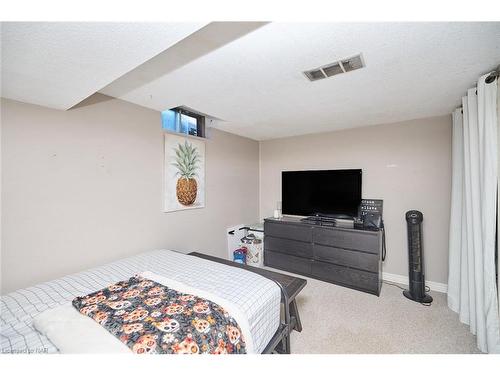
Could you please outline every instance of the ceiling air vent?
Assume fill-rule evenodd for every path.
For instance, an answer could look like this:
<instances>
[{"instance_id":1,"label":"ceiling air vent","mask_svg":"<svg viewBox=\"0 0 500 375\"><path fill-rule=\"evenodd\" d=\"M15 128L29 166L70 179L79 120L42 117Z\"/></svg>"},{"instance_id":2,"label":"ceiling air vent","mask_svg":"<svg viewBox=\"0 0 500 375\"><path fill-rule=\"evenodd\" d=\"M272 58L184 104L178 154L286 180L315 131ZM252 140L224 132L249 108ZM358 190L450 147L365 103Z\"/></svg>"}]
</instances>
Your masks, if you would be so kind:
<instances>
[{"instance_id":1,"label":"ceiling air vent","mask_svg":"<svg viewBox=\"0 0 500 375\"><path fill-rule=\"evenodd\" d=\"M304 73L310 81L314 81L325 78L327 77L325 75L321 69L313 69L315 70L305 71Z\"/></svg>"},{"instance_id":2,"label":"ceiling air vent","mask_svg":"<svg viewBox=\"0 0 500 375\"><path fill-rule=\"evenodd\" d=\"M322 68L322 69L327 76L328 77L330 77L339 74L344 73L344 71L338 62L333 64Z\"/></svg>"},{"instance_id":3,"label":"ceiling air vent","mask_svg":"<svg viewBox=\"0 0 500 375\"><path fill-rule=\"evenodd\" d=\"M342 60L341 62L344 69L347 72L365 67L362 60L361 55L357 55L348 59Z\"/></svg>"},{"instance_id":4,"label":"ceiling air vent","mask_svg":"<svg viewBox=\"0 0 500 375\"><path fill-rule=\"evenodd\" d=\"M336 75L348 72L365 67L361 54L348 58L342 59L333 63L304 72L305 76L311 81L315 81Z\"/></svg>"}]
</instances>

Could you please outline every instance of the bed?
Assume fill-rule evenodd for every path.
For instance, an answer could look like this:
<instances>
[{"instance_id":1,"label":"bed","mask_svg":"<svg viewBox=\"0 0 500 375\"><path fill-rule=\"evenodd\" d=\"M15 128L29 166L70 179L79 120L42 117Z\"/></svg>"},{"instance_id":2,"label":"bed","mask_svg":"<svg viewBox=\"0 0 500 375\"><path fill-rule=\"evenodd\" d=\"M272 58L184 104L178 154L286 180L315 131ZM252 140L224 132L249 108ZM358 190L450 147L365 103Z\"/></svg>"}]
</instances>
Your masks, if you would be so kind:
<instances>
[{"instance_id":1,"label":"bed","mask_svg":"<svg viewBox=\"0 0 500 375\"><path fill-rule=\"evenodd\" d=\"M265 353L276 347L275 343L289 336L289 325L282 323L281 304L284 299L282 285L275 281L239 267L233 267L200 257L188 255L168 250L156 250L116 261L109 264L9 293L1 297L1 353L58 353L58 348L46 337L33 328L33 319L44 311L70 302L77 296L83 296L145 271L150 271L177 281L191 287L205 290L218 295L238 306L247 315L256 353Z\"/></svg>"}]
</instances>

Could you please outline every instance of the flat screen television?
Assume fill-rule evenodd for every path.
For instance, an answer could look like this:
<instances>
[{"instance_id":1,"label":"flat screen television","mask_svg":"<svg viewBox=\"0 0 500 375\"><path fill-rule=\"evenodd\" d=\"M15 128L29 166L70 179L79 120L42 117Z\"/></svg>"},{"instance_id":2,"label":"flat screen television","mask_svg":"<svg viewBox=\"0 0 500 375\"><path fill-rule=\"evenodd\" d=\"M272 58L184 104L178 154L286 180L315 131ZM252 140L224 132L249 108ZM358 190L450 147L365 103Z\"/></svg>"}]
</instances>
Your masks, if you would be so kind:
<instances>
[{"instance_id":1,"label":"flat screen television","mask_svg":"<svg viewBox=\"0 0 500 375\"><path fill-rule=\"evenodd\" d=\"M282 213L286 215L310 216L318 214L329 216L343 215L355 217L358 213L358 208L361 202L362 186L362 169L347 169L343 170L321 170L299 171L282 171Z\"/></svg>"}]
</instances>

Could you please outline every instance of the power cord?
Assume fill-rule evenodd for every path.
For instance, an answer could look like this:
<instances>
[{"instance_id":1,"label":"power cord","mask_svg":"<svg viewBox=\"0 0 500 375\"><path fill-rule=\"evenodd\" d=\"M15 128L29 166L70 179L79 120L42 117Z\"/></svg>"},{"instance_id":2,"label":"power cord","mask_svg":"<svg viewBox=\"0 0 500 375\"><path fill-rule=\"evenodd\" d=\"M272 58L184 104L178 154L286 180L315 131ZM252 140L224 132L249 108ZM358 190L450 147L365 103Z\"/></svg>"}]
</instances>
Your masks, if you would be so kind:
<instances>
[{"instance_id":1,"label":"power cord","mask_svg":"<svg viewBox=\"0 0 500 375\"><path fill-rule=\"evenodd\" d=\"M404 288L399 285L391 283L392 282L383 281L383 283L391 286L396 287L402 290L407 290Z\"/></svg>"},{"instance_id":2,"label":"power cord","mask_svg":"<svg viewBox=\"0 0 500 375\"><path fill-rule=\"evenodd\" d=\"M384 281L383 282L383 283L391 286L396 287L402 290L406 290L406 288L404 288L399 285L390 282ZM431 303L424 303L420 302L420 304L427 307L431 306ZM425 286L425 293L430 292L430 288L427 286Z\"/></svg>"},{"instance_id":3,"label":"power cord","mask_svg":"<svg viewBox=\"0 0 500 375\"><path fill-rule=\"evenodd\" d=\"M385 227L382 220L381 228L382 232L382 262L385 261L387 251L386 246L386 236Z\"/></svg>"}]
</instances>

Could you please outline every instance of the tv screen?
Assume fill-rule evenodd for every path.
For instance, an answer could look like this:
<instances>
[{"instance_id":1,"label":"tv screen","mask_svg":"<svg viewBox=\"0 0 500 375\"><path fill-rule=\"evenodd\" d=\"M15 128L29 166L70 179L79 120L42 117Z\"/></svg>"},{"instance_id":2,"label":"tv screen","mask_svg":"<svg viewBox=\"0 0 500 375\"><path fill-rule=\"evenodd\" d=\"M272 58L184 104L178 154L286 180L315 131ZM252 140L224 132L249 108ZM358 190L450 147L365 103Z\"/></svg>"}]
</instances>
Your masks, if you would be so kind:
<instances>
[{"instance_id":1,"label":"tv screen","mask_svg":"<svg viewBox=\"0 0 500 375\"><path fill-rule=\"evenodd\" d=\"M349 169L345 170L324 170L302 171L282 171L282 213L287 215L311 216L316 214L331 215L346 215L355 217L358 213L358 208L361 201L362 177L362 173L361 169Z\"/></svg>"}]
</instances>

